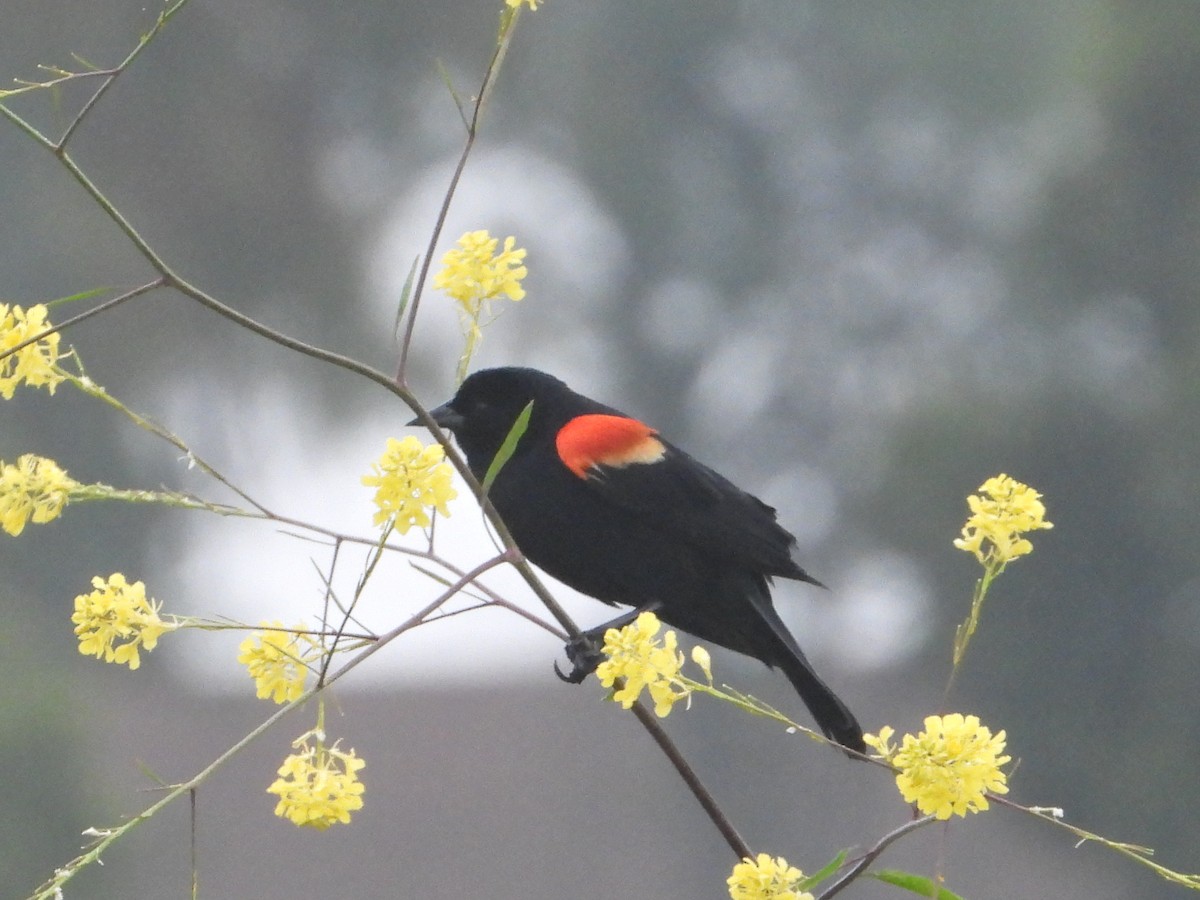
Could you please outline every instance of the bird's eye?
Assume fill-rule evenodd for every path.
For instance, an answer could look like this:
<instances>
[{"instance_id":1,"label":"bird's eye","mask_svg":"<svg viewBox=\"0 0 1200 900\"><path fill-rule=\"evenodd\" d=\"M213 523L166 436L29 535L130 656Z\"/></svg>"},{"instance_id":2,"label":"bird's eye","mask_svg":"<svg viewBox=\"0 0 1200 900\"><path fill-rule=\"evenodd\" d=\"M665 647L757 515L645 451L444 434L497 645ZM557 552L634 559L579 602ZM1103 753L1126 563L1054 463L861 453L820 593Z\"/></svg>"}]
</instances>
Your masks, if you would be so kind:
<instances>
[{"instance_id":1,"label":"bird's eye","mask_svg":"<svg viewBox=\"0 0 1200 900\"><path fill-rule=\"evenodd\" d=\"M486 414L491 409L491 405L484 397L474 396L458 402L456 405L460 413L467 417L478 418Z\"/></svg>"}]
</instances>

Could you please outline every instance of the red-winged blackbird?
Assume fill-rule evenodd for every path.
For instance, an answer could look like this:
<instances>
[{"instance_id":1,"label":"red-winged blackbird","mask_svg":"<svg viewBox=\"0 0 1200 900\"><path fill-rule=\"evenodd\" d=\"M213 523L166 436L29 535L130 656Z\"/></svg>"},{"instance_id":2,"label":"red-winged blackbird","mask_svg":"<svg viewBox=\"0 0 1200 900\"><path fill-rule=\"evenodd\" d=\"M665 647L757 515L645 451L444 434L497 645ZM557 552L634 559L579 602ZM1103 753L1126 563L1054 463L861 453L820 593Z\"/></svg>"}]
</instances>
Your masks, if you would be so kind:
<instances>
[{"instance_id":1,"label":"red-winged blackbird","mask_svg":"<svg viewBox=\"0 0 1200 900\"><path fill-rule=\"evenodd\" d=\"M661 620L704 641L737 651L784 670L826 736L852 749L864 750L861 728L849 710L815 673L774 608L768 587L773 575L820 585L791 558L796 539L776 522L775 510L697 461L639 421L577 393L553 376L528 368L499 368L480 371L467 378L452 400L432 411L432 418L455 435L475 476L482 479L524 407L532 401L529 423L514 452L491 486L490 497L525 557L559 580L605 603L655 610ZM574 655L577 680L595 668Z\"/></svg>"}]
</instances>

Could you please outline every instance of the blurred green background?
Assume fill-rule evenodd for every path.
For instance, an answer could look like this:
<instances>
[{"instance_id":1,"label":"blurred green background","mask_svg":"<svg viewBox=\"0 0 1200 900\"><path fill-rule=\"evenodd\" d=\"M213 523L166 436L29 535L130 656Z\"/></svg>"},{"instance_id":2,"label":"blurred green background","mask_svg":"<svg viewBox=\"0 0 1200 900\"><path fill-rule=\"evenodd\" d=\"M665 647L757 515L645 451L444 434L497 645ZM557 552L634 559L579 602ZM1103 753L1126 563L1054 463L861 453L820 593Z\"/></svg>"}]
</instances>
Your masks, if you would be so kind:
<instances>
[{"instance_id":1,"label":"blurred green background","mask_svg":"<svg viewBox=\"0 0 1200 900\"><path fill-rule=\"evenodd\" d=\"M532 364L641 417L773 505L800 540L803 562L833 593L781 586L778 603L813 659L867 726L913 730L941 706L954 624L965 616L976 564L950 545L966 515L965 495L1001 470L1042 490L1054 526L996 585L950 704L1008 732L1014 800L1064 807L1071 821L1112 837L1154 846L1163 865L1200 871L1200 787L1194 773L1200 730L1200 572L1196 517L1200 252L1200 8L1191 2L608 2L550 0L520 26L438 253L468 228L515 235L529 251L528 297L488 329L477 365ZM408 268L425 243L464 134L437 62L469 96L489 56L500 2L414 3L194 0L89 116L70 146L76 159L171 265L220 299L290 334L391 370L395 305ZM501 617L461 616L463 633L436 631L425 657L394 649L380 675L335 690L338 729L368 762L366 807L351 826L313 835L274 819L265 787L310 713L265 738L198 795L201 896L269 898L328 892L379 897L720 897L733 858L645 737L590 684L572 689L552 677L555 643ZM79 850L83 828L117 823L152 801L140 762L168 781L186 778L271 711L206 635L169 636L132 675L75 653L68 612L94 573L143 578L168 611L296 619L317 609L319 551L269 529L165 510L90 504L0 543L0 873L4 896L22 897ZM70 332L95 379L186 437L195 450L291 515L370 531L358 477L408 415L382 391L245 334L179 297L156 292ZM754 847L815 870L840 846L868 844L907 815L887 778L701 700L666 723ZM0 301L30 304L100 286L127 288L150 279L149 268L46 151L0 120ZM1007 811L921 832L883 860L929 874L943 861L950 886L971 897L1182 897L1143 869ZM117 415L63 389L53 398L31 389L0 405L0 459L32 452L54 457L79 480L221 493ZM116 64L158 12L132 0L7 0L0 30L0 77L38 78L37 65ZM180 805L118 847L68 897L186 897L190 878L187 810ZM431 293L418 328L412 384L431 405L449 396L459 344L453 311ZM52 133L66 127L88 91L79 86L10 100L12 108ZM751 662L719 655L718 676L801 715L784 681ZM404 586L381 602L384 622L418 606ZM845 897L897 896L882 885L858 884ZM465 510L441 529L447 543L474 517ZM430 588L397 566L397 584ZM591 625L607 611L583 602Z\"/></svg>"}]
</instances>

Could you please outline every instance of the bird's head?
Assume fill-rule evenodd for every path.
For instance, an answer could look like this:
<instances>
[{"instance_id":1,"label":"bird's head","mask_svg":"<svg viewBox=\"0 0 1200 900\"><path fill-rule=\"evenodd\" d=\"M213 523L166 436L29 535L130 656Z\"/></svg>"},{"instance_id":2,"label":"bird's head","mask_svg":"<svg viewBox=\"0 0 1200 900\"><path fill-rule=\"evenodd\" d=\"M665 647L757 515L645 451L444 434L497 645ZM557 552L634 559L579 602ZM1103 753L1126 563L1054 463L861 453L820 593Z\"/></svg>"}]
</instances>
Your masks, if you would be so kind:
<instances>
[{"instance_id":1,"label":"bird's head","mask_svg":"<svg viewBox=\"0 0 1200 900\"><path fill-rule=\"evenodd\" d=\"M583 400L558 379L534 369L513 367L480 370L468 377L450 401L430 411L431 418L455 436L473 470L486 470L525 407L533 402L530 419L522 441L526 446L554 433L560 425L574 414L569 409L574 399Z\"/></svg>"}]
</instances>

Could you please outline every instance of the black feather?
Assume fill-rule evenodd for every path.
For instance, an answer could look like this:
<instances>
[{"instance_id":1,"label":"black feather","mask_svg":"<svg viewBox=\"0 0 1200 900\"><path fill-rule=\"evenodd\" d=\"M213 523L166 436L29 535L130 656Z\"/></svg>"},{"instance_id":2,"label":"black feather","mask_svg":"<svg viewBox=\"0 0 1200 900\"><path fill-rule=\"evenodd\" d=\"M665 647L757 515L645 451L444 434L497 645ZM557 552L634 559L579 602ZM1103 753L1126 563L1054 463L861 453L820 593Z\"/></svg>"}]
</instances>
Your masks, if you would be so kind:
<instances>
[{"instance_id":1,"label":"black feather","mask_svg":"<svg viewBox=\"0 0 1200 900\"><path fill-rule=\"evenodd\" d=\"M795 538L777 523L775 510L660 437L666 450L658 461L589 468L585 479L569 469L558 456L555 440L560 429L581 414L625 415L570 390L563 382L533 369L499 368L470 375L451 401L433 412L434 418L454 433L476 477L482 477L519 414L533 400L529 424L514 453L492 484L490 497L526 557L557 579L605 603L657 608L661 620L704 641L746 654L783 670L826 735L851 749L863 751L862 731L852 714L814 671L775 609L768 588L772 575L817 584L792 558Z\"/></svg>"}]
</instances>

